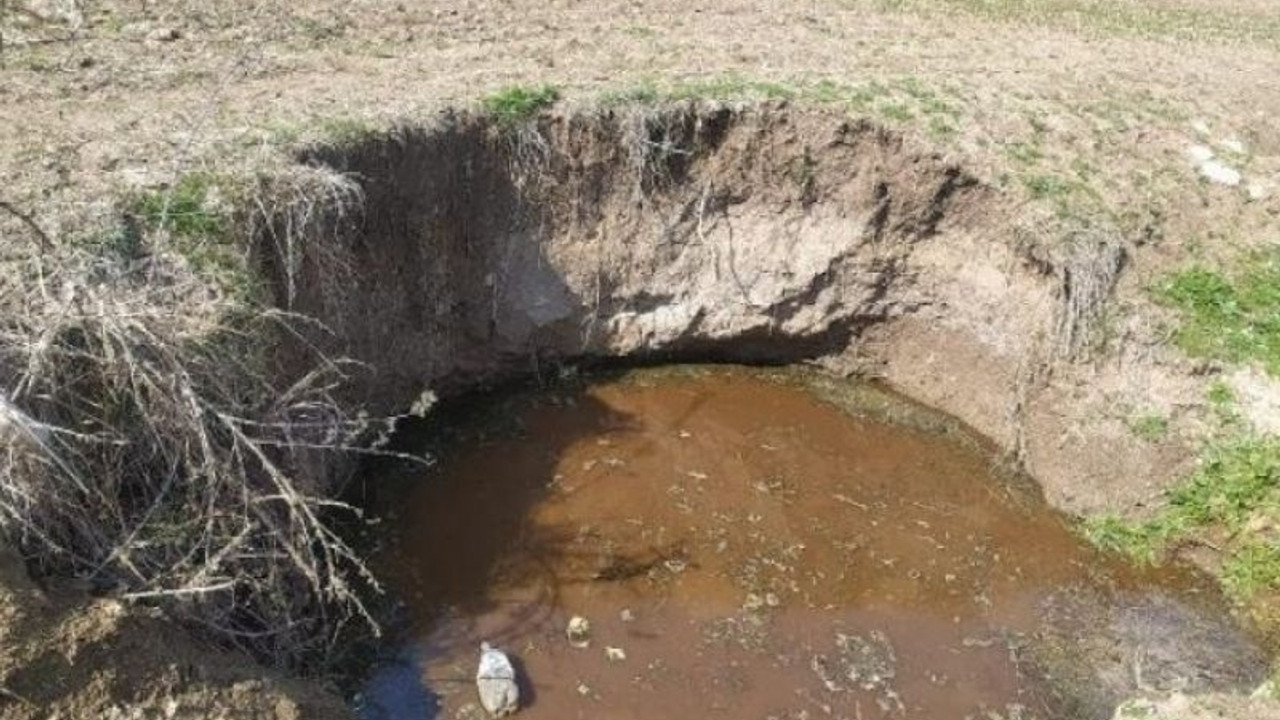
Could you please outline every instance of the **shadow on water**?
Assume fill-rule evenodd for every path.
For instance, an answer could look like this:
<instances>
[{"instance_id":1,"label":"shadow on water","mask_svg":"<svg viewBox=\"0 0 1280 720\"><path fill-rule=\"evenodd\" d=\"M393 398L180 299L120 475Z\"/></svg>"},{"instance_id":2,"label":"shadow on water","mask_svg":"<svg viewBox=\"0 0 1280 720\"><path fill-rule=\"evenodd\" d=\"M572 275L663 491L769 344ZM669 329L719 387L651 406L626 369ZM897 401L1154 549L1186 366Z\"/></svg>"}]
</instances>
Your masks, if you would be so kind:
<instances>
[{"instance_id":1,"label":"shadow on water","mask_svg":"<svg viewBox=\"0 0 1280 720\"><path fill-rule=\"evenodd\" d=\"M393 558L393 562L374 565L375 572L389 583L403 603L390 632L402 642L394 654L377 659L359 694L356 710L363 720L432 719L438 717L439 697L432 686L474 683L474 670L429 677L420 670L429 648L408 640L445 618L431 644L453 647L480 635L496 646L506 647L547 620L562 587L590 579L564 576L565 554L572 547L575 529L536 527L529 524L530 509L546 499L564 448L602 432L624 432L636 426L631 418L590 397L584 384L568 381L550 390L522 383L444 401L425 419L411 419L398 428L389 451L431 459L432 469L393 458L375 458L365 463L347 499L396 529L377 556ZM449 482L440 475L462 446L475 460L465 482ZM532 707L538 694L518 653L507 649L517 673L522 707ZM497 576L508 586L536 588L536 594L509 603L491 591ZM551 416L529 411L536 397L539 403L573 410ZM501 625L478 628L468 619L496 615L503 618ZM555 439L533 445L517 444L529 434L531 424L540 438ZM418 553L410 549L425 547L437 550ZM486 447L504 449L485 456ZM447 549L439 549L441 540L451 543Z\"/></svg>"},{"instance_id":2,"label":"shadow on water","mask_svg":"<svg viewBox=\"0 0 1280 720\"><path fill-rule=\"evenodd\" d=\"M408 648L404 648L396 656L381 661L365 681L355 705L356 714L363 720L406 720L410 718L424 720L434 720L439 714L440 704L438 695L430 690L421 675L419 658Z\"/></svg>"}]
</instances>

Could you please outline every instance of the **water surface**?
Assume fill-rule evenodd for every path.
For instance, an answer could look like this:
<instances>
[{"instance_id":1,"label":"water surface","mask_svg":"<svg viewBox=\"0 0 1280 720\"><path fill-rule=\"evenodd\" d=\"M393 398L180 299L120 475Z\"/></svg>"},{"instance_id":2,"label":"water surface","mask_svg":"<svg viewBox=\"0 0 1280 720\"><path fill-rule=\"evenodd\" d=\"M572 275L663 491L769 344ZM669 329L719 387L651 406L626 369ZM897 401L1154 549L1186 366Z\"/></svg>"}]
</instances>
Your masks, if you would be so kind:
<instances>
[{"instance_id":1,"label":"water surface","mask_svg":"<svg viewBox=\"0 0 1280 720\"><path fill-rule=\"evenodd\" d=\"M1140 573L1092 550L1019 479L1000 472L989 451L953 423L885 395L795 373L721 369L641 372L618 378L475 401L418 440L436 449L440 463L429 472L381 473L381 500L392 521L377 566L409 608L406 632L393 657L371 679L362 702L369 717L478 717L473 679L481 640L502 647L517 659L529 720L721 718L984 718L1105 716L1111 702L1137 682L1188 687L1250 682L1263 661L1191 573ZM590 620L590 644L576 648L564 634L573 615ZM1222 648L1217 655L1191 646L1206 642Z\"/></svg>"}]
</instances>

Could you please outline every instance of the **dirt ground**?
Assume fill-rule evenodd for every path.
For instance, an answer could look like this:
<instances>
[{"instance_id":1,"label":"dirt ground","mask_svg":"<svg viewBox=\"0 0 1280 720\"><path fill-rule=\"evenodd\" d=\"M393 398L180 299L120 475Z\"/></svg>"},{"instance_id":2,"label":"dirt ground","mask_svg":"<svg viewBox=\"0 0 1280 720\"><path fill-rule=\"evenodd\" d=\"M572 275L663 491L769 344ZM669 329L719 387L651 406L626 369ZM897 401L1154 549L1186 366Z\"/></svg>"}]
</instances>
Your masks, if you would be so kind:
<instances>
[{"instance_id":1,"label":"dirt ground","mask_svg":"<svg viewBox=\"0 0 1280 720\"><path fill-rule=\"evenodd\" d=\"M816 0L794 3L710 0L701 3L480 0L436 4L374 1L166 3L11 0L0 13L0 200L54 238L90 231L114 219L121 199L195 171L241 175L278 165L300 146L426 116L513 83L553 83L564 91L563 105L584 106L656 88L676 95L777 100L835 106L889 125L946 154L1005 195L1027 220L1048 215L1109 218L1135 247L1112 304L1111 350L1092 363L1063 368L1020 424L1026 437L996 439L1032 445L1030 471L1060 490L1053 504L1073 510L1142 514L1191 464L1208 422L1203 395L1211 367L1182 358L1167 342L1167 312L1151 303L1145 290L1160 274L1194 260L1224 260L1280 239L1280 8L1264 0L1065 0L1034 5L1006 0ZM5 621L0 712L8 717L201 717L339 717L342 705L315 689L263 678L263 671L179 635L158 619L63 588L39 591L11 561L0 575ZM1126 419L1148 408L1171 418L1169 436L1117 467L1110 446L1128 445ZM922 369L889 379L943 408L955 382L1006 386L1006 375L943 377ZM885 357L919 356L938 346L938 329L904 323L884 332ZM1191 146L1207 147L1243 176L1235 187L1208 182L1198 174ZM1266 377L1249 376L1245 412L1276 406L1280 388ZM0 211L4 243L36 241L25 219ZM975 416L997 418L1005 409L975 409ZM1072 484L1051 480L1069 470Z\"/></svg>"},{"instance_id":2,"label":"dirt ground","mask_svg":"<svg viewBox=\"0 0 1280 720\"><path fill-rule=\"evenodd\" d=\"M286 720L346 718L349 712L343 703L319 683L309 684L279 677L245 659L196 640L154 612L128 607L116 600L90 597L84 589L66 586L42 588L31 582L22 561L7 549L0 558L0 718L7 720L77 720L84 717L117 720L225 719Z\"/></svg>"}]
</instances>

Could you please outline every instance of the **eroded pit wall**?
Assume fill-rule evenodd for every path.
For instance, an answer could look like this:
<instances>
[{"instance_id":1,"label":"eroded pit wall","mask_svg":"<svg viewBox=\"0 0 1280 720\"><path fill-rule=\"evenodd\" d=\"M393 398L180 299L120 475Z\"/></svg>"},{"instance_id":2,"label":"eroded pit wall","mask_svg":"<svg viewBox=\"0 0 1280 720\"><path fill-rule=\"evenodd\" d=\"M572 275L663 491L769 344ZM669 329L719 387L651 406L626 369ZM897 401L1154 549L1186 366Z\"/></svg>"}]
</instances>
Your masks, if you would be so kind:
<instances>
[{"instance_id":1,"label":"eroded pit wall","mask_svg":"<svg viewBox=\"0 0 1280 720\"><path fill-rule=\"evenodd\" d=\"M1059 302L1052 277L1015 251L995 193L945 157L873 124L826 112L769 108L681 107L545 117L525 126L503 127L466 115L444 115L429 127L405 128L351 145L311 150L303 160L356 178L363 190L363 206L349 221L302 240L304 250L285 283L285 263L273 254L280 304L320 320L330 331L308 339L331 354L353 357L368 367L351 390L350 400L374 414L402 412L425 389L446 395L514 374L551 371L557 363L594 358L676 359L782 363L816 360L838 370L871 372L970 424L1009 449L1018 444L1017 419L1029 365L1040 363Z\"/></svg>"}]
</instances>

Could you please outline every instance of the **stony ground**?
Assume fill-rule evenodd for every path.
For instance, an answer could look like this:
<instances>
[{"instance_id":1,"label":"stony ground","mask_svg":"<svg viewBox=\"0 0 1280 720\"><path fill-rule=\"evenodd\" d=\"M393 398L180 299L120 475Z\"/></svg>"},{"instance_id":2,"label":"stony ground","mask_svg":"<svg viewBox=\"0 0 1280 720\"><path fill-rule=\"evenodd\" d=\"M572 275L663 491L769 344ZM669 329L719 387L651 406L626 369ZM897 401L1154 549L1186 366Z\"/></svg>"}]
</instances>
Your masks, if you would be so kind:
<instances>
[{"instance_id":1,"label":"stony ground","mask_svg":"<svg viewBox=\"0 0 1280 720\"><path fill-rule=\"evenodd\" d=\"M1211 431L1212 411L1202 400L1204 363L1188 362L1168 347L1170 311L1152 303L1148 288L1167 273L1192 263L1231 263L1280 237L1280 12L1269 0L1057 0L1033 5L1015 0L816 0L792 3L712 0L694 5L674 2L480 0L428 4L362 1L172 3L11 0L0 9L0 230L6 249L37 240L30 224L52 239L89 232L112 219L122 198L162 186L191 171L240 174L279 164L287 151L311 140L340 138L476 100L511 83L554 83L568 104L593 105L655 96L778 100L843 107L899 127L943 149L1024 206L1028 217L1103 219L1119 226L1136 249L1114 305L1116 339L1124 348L1107 362L1160 359L1191 380L1167 389L1120 383L1103 396L1096 422L1080 427L1081 437L1122 431L1148 410L1165 419L1162 472L1073 501L1079 508L1133 513L1193 466L1197 443ZM1280 388L1263 372L1245 369L1231 374L1246 417L1260 426L1280 427ZM85 689L94 700L69 700L66 712L103 711L123 695ZM35 714L11 673L3 712ZM1070 436L1062 441L1064 459L1078 454ZM82 688L106 687L89 673Z\"/></svg>"}]
</instances>

